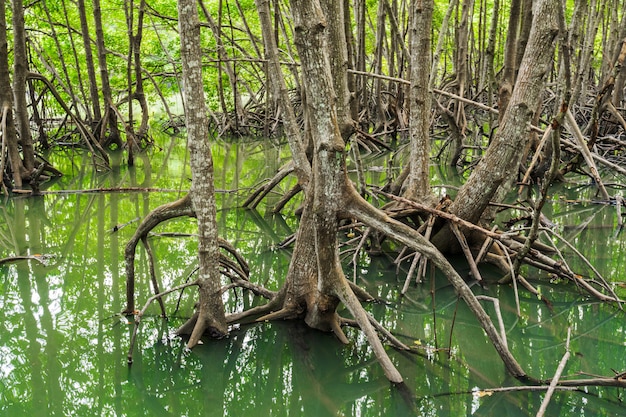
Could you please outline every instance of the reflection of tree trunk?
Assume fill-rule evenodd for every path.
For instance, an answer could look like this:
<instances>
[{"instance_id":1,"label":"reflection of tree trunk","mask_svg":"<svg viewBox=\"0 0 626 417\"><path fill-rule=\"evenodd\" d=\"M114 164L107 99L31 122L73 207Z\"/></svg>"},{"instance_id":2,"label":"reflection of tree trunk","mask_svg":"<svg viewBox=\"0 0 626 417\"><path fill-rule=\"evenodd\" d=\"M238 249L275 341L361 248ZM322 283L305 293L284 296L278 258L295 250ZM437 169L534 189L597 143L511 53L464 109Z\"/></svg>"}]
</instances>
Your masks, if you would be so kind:
<instances>
[{"instance_id":1,"label":"reflection of tree trunk","mask_svg":"<svg viewBox=\"0 0 626 417\"><path fill-rule=\"evenodd\" d=\"M192 174L192 183L190 192L192 205L197 217L199 238L198 243L199 267L198 273L199 301L197 314L181 328L184 332L194 324L188 344L190 348L196 345L206 330L214 337L224 336L227 332L225 314L220 291L219 256L218 235L216 219L216 206L213 179L213 164L209 141L208 123L204 95L202 75L202 55L200 47L200 27L195 0L179 0L178 5L184 92L186 124Z\"/></svg>"}]
</instances>

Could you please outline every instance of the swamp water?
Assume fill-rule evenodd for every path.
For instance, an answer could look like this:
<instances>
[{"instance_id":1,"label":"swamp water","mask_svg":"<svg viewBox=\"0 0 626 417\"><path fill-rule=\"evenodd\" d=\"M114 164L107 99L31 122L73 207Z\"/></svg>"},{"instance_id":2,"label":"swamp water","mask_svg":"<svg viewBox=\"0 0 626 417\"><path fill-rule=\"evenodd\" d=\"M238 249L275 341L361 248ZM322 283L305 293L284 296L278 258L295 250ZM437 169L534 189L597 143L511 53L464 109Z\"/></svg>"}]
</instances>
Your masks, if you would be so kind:
<instances>
[{"instance_id":1,"label":"swamp water","mask_svg":"<svg viewBox=\"0 0 626 417\"><path fill-rule=\"evenodd\" d=\"M407 393L390 387L360 332L347 329L351 345L341 346L333 336L310 330L298 323L278 322L237 326L226 340L208 341L189 353L172 333L193 310L194 290L166 297L169 321L160 320L158 306L151 306L141 326L132 367L125 365L132 327L118 313L125 305L124 247L139 222L151 209L177 198L189 185L185 157L180 137L152 157L152 165L138 157L135 169L116 169L108 173L92 173L87 160L77 157L55 161L67 175L40 197L16 197L0 205L0 258L21 255L37 255L40 260L17 260L0 266L0 416L341 416L535 416L545 393L529 391L483 392L490 388L520 385L506 374L502 363L464 303L459 301L445 278L436 273L419 286L413 285L405 298L398 297L407 270L397 272L387 256L363 259L358 270L360 282L372 293L390 302L367 305L367 309L407 344L419 347L420 354L390 353L407 384ZM624 312L580 295L571 284L550 282L544 275L528 269L527 275L552 303L552 308L521 289L519 318L513 288L493 285L476 293L499 297L509 347L527 373L538 378L551 378L564 352L567 329L571 325L571 356L565 370L566 376L609 375L626 369L626 324ZM616 214L615 207L567 201L594 192L569 185L553 198L546 214L558 225L558 232L569 239L624 296L624 261L626 234L615 232ZM221 235L235 245L250 264L252 281L277 289L288 269L289 251L275 249L277 244L296 229L296 220L242 209L223 209L218 212ZM277 146L267 142L241 145L222 143L215 150L217 189L240 191L219 193L220 207L236 207L262 179L270 177L285 161ZM193 276L196 245L192 235L195 219L176 219L158 227L150 239L162 288L178 285ZM578 391L558 391L551 400L546 416L607 416L626 415L623 390L593 387ZM139 245L137 265L137 304L140 308L150 295L146 251ZM224 297L229 310L241 310L253 302L239 290ZM137 187L161 191L97 192L68 193L63 190L101 190L116 187ZM583 268L571 251L560 245L572 266ZM484 304L488 313L495 319L494 305ZM375 169L371 175L384 175Z\"/></svg>"}]
</instances>

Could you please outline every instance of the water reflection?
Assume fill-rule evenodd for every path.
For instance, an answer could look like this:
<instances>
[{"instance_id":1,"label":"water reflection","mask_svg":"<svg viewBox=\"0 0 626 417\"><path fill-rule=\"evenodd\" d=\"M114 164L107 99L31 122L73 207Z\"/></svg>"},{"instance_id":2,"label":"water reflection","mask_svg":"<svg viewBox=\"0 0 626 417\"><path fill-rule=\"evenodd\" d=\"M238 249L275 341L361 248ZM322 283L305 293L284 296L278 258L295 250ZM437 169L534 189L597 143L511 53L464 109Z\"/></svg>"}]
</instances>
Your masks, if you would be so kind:
<instances>
[{"instance_id":1,"label":"water reflection","mask_svg":"<svg viewBox=\"0 0 626 417\"><path fill-rule=\"evenodd\" d=\"M132 224L112 233L113 227L143 216L151 209L176 197L176 193L121 193L49 194L38 198L14 198L0 208L0 256L45 254L44 263L27 259L0 266L0 416L220 415L319 416L352 415L383 416L535 415L544 395L539 392L513 392L479 396L472 390L514 385L480 328L444 278L436 274L401 298L398 294L403 279L383 256L359 264L359 280L370 292L391 302L370 305L366 308L406 343L420 347L420 354L390 353L406 379L410 396L389 386L360 332L347 330L351 345L342 347L332 336L312 331L295 322L241 326L223 341L208 341L189 354L171 333L192 309L193 292L183 294L178 311L176 295L167 300L170 322L160 321L156 307L143 323L132 369L124 365L131 327L117 314L124 302L123 247L135 229ZM535 377L550 378L563 353L567 326L572 326L572 356L566 369L566 375L609 374L626 369L624 312L582 297L572 286L551 282L528 271L552 306L521 292L521 317L516 315L513 289L494 285L475 292L500 298L510 348L524 368ZM295 230L295 219L235 209L219 211L222 234L239 248L251 265L254 280L272 289L278 288L287 270L289 252L275 249L275 244ZM550 214L565 235L578 244L607 278L623 282L624 236L614 237L612 209L569 203L555 199ZM150 240L157 259L157 274L164 287L179 284L188 278L194 266L195 242L179 232L194 233L193 220L179 219L160 226ZM268 176L283 162L280 153L266 145L230 146L217 155L222 183L218 188L252 187L257 180L249 172L260 172ZM548 416L623 415L621 390L589 388L586 392L558 392L550 403ZM151 170L142 170L139 158L136 171L119 168L108 175L70 182L77 188L94 188L120 184L173 189L188 185L185 171L174 174L161 166ZM140 249L137 263L140 304L149 296L145 255ZM254 301L240 291L225 298L230 310L246 308ZM184 162L184 155L176 155L175 147L166 147L163 157ZM236 193L223 193L221 201L230 204L241 196ZM486 311L494 317L493 305L485 304ZM578 230L581 221L590 227Z\"/></svg>"}]
</instances>

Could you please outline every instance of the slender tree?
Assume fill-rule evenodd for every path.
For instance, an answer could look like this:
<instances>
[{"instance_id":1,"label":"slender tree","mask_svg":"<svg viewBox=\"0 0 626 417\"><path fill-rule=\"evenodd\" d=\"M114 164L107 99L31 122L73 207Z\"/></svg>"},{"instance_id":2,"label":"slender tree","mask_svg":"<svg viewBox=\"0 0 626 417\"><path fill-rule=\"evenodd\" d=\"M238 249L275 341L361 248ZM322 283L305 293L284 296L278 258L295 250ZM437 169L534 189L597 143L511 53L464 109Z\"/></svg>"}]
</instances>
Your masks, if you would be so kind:
<instances>
[{"instance_id":1,"label":"slender tree","mask_svg":"<svg viewBox=\"0 0 626 417\"><path fill-rule=\"evenodd\" d=\"M18 140L13 118L13 101L8 58L8 52L7 29L5 0L0 0L0 85L6 86L6 88L0 88L0 119L2 123L0 127L2 134L0 142L2 146L0 149L0 159L2 162L0 165L0 178L4 189L5 172L12 172L12 178L7 178L7 182L12 180L14 186L17 188L22 188L22 174L24 169L19 152L18 144ZM5 151L8 156L8 162L5 158Z\"/></svg>"},{"instance_id":2,"label":"slender tree","mask_svg":"<svg viewBox=\"0 0 626 417\"><path fill-rule=\"evenodd\" d=\"M202 335L206 332L215 337L221 337L227 334L225 314L220 289L218 232L216 218L216 206L213 179L213 164L209 141L208 123L202 75L202 52L200 46L200 24L195 0L178 0L179 26L183 75L185 114L192 175L192 183L190 192L192 205L197 217L198 229L198 250L199 264L198 277L199 301L196 314L179 329L179 333L191 335L187 346L191 348L198 344Z\"/></svg>"},{"instance_id":3,"label":"slender tree","mask_svg":"<svg viewBox=\"0 0 626 417\"><path fill-rule=\"evenodd\" d=\"M24 8L22 0L13 0L12 16L14 49L13 47L14 59L13 88L15 112L15 116L17 120L17 129L22 150L23 168L22 175L23 179L29 177L34 169L35 161L33 143L30 127L26 89L28 72L28 59L26 45L26 38L24 16Z\"/></svg>"},{"instance_id":4,"label":"slender tree","mask_svg":"<svg viewBox=\"0 0 626 417\"><path fill-rule=\"evenodd\" d=\"M434 5L432 0L412 1L410 49L411 53L411 83L409 96L410 100L410 117L409 121L410 135L411 169L408 180L405 196L412 199L431 197L430 180L430 144L431 94L429 90L431 61L431 26L433 9Z\"/></svg>"},{"instance_id":5,"label":"slender tree","mask_svg":"<svg viewBox=\"0 0 626 417\"><path fill-rule=\"evenodd\" d=\"M99 89L97 81L95 67L93 59L93 51L89 27L87 20L87 12L84 0L78 0L77 4L80 18L81 32L83 43L85 64L86 66L88 76L91 107L93 114L88 116L93 117L92 125L99 123L102 117L99 95Z\"/></svg>"},{"instance_id":6,"label":"slender tree","mask_svg":"<svg viewBox=\"0 0 626 417\"><path fill-rule=\"evenodd\" d=\"M106 145L114 144L118 147L122 147L122 142L117 123L117 115L111 108L113 101L112 92L107 61L107 54L102 21L102 12L100 0L93 0L93 10L97 52L100 74L100 78L102 89L102 97L104 102L105 116L105 120L102 121L101 132L105 132L108 125L108 135L105 140L103 133L99 135L100 140Z\"/></svg>"}]
</instances>

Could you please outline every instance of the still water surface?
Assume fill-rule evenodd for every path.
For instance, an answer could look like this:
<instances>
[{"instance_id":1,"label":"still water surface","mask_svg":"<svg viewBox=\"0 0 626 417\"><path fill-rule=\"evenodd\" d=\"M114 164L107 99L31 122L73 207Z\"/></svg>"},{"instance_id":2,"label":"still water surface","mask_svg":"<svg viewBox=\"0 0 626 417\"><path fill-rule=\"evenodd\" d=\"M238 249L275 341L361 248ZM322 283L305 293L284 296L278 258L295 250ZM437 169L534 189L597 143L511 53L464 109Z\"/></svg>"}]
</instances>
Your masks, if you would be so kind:
<instances>
[{"instance_id":1,"label":"still water surface","mask_svg":"<svg viewBox=\"0 0 626 417\"><path fill-rule=\"evenodd\" d=\"M136 169L118 169L106 174L93 174L77 156L64 172L71 172L42 197L14 198L0 205L0 258L19 255L43 255L42 261L20 260L0 266L0 416L365 416L535 416L543 398L543 392L512 392L481 395L480 389L520 385L509 376L478 325L443 277L435 274L402 298L398 295L406 270L397 271L386 256L363 260L358 269L360 284L389 303L370 304L367 309L406 343L418 347L420 354L390 353L406 381L407 390L391 388L358 331L346 330L352 343L344 347L332 336L307 329L299 323L284 322L237 326L226 340L208 341L189 353L172 333L192 311L193 290L166 299L170 320L162 321L155 306L143 321L132 367L125 365L131 327L118 313L125 306L123 248L142 218L154 207L177 198L189 185L184 152L177 156L174 142L153 157L153 165L139 159ZM579 294L570 284L554 283L530 269L527 275L550 301L551 307L524 291L520 291L520 316L516 312L515 296L511 287L493 285L475 292L499 297L509 346L527 372L537 378L550 378L565 351L567 328L572 326L571 354L565 376L609 375L626 369L626 334L624 313L613 306L598 303ZM251 265L253 280L275 290L287 271L289 252L275 249L277 244L296 229L295 219L232 208L246 196L246 191L221 193L219 218L221 234L239 249ZM568 185L553 198L547 214L557 223L559 232L571 240L624 295L624 234L615 234L615 208L593 204L567 202L581 190ZM283 154L271 143L238 145L225 143L215 150L218 189L229 190L254 186L284 163ZM193 276L195 251L193 219L177 219L157 228L150 240L157 260L156 270L163 288L181 283ZM547 416L613 416L626 414L623 390L590 388L579 391L554 394ZM138 249L138 303L143 304L149 295L146 251ZM105 188L118 186L159 187L161 192L62 193L58 191ZM242 310L255 302L239 291L225 296L230 311ZM566 248L562 249L573 265L583 268ZM488 313L495 317L493 305L485 304Z\"/></svg>"}]
</instances>

